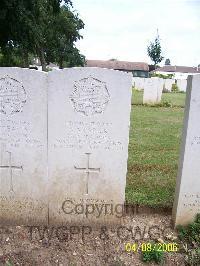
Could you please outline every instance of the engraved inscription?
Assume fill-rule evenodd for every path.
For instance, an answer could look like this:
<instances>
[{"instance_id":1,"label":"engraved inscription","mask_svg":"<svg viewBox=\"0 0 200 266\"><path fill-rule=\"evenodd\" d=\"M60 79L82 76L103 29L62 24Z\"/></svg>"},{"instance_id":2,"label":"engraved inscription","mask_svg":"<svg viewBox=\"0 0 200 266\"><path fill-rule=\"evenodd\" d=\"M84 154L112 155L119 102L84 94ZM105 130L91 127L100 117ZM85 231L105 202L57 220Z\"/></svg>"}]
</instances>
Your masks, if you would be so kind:
<instances>
[{"instance_id":1,"label":"engraved inscription","mask_svg":"<svg viewBox=\"0 0 200 266\"><path fill-rule=\"evenodd\" d=\"M123 150L123 143L120 139L115 139L112 135L112 123L100 122L91 122L73 121L70 121L66 122L66 127L65 137L63 138L55 139L54 148L71 148L80 149L84 148L97 149L101 148L107 150Z\"/></svg>"},{"instance_id":2,"label":"engraved inscription","mask_svg":"<svg viewBox=\"0 0 200 266\"><path fill-rule=\"evenodd\" d=\"M99 199L95 198L77 198L69 197L65 197L64 201L65 200L66 200L70 201L73 205L78 204L88 204L86 203L91 204L114 204L114 201L112 200L108 200L97 198Z\"/></svg>"},{"instance_id":3,"label":"engraved inscription","mask_svg":"<svg viewBox=\"0 0 200 266\"><path fill-rule=\"evenodd\" d=\"M85 173L86 173L86 193L84 194L88 195L88 187L89 177L90 173L98 173L100 172L100 168L94 168L90 167L90 157L91 153L85 153L87 157L87 166L84 168L79 168L75 166L73 167L77 170L82 171Z\"/></svg>"},{"instance_id":4,"label":"engraved inscription","mask_svg":"<svg viewBox=\"0 0 200 266\"><path fill-rule=\"evenodd\" d=\"M200 136L195 136L192 141L191 144L192 145L200 145Z\"/></svg>"},{"instance_id":5,"label":"engraved inscription","mask_svg":"<svg viewBox=\"0 0 200 266\"><path fill-rule=\"evenodd\" d=\"M200 210L200 194L186 194L185 193L184 198L185 203L183 204L185 208L186 207L195 207Z\"/></svg>"},{"instance_id":6,"label":"engraved inscription","mask_svg":"<svg viewBox=\"0 0 200 266\"><path fill-rule=\"evenodd\" d=\"M9 170L10 182L10 187L9 192L14 192L13 185L13 170L22 170L23 172L23 167L21 166L16 166L12 164L12 153L10 151L6 151L7 155L8 153L9 159L9 163L4 165L0 165L0 168L3 169L7 169Z\"/></svg>"},{"instance_id":7,"label":"engraved inscription","mask_svg":"<svg viewBox=\"0 0 200 266\"><path fill-rule=\"evenodd\" d=\"M24 104L25 104L26 100L26 93L24 88L22 84L18 81L8 76L5 77L0 79L0 113L7 114L5 115L10 115L15 113L22 112Z\"/></svg>"},{"instance_id":8,"label":"engraved inscription","mask_svg":"<svg viewBox=\"0 0 200 266\"><path fill-rule=\"evenodd\" d=\"M9 193L11 194L4 196L0 195L1 209L1 216L5 214L6 216L13 211L14 211L18 214L19 220L21 217L23 221L23 217L28 215L29 217L31 216L35 216L36 218L36 211L40 215L47 209L46 202L41 201L41 199L39 200L36 199L28 196L26 197L21 197L17 199L15 194L13 193ZM12 205L12 209L11 207Z\"/></svg>"},{"instance_id":9,"label":"engraved inscription","mask_svg":"<svg viewBox=\"0 0 200 266\"><path fill-rule=\"evenodd\" d=\"M70 96L70 98L73 104L74 108L75 111L78 112L82 113L87 116L97 114L103 113L109 101L109 96L110 98L107 88L106 83L94 78L90 76L90 77L79 80L74 83L74 89Z\"/></svg>"},{"instance_id":10,"label":"engraved inscription","mask_svg":"<svg viewBox=\"0 0 200 266\"><path fill-rule=\"evenodd\" d=\"M33 138L31 134L33 126L30 122L21 120L17 120L8 119L4 118L6 119L0 119L0 142L5 143L7 143L7 146L12 147L19 147L22 145L28 147L39 147L39 148L44 146L44 144L41 139L35 138Z\"/></svg>"}]
</instances>

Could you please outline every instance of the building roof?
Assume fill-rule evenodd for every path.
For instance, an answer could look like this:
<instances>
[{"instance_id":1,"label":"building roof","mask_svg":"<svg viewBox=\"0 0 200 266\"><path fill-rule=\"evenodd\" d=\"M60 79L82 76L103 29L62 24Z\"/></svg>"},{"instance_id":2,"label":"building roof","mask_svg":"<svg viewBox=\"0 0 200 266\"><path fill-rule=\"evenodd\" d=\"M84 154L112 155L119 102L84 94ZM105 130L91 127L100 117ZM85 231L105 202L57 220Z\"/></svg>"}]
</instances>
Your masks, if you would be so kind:
<instances>
[{"instance_id":1,"label":"building roof","mask_svg":"<svg viewBox=\"0 0 200 266\"><path fill-rule=\"evenodd\" d=\"M89 67L96 67L112 69L118 70L122 70L129 71L138 70L149 71L149 67L147 63L141 62L132 62L113 60L106 60L108 61L100 60L87 60L86 62L86 66Z\"/></svg>"},{"instance_id":2,"label":"building roof","mask_svg":"<svg viewBox=\"0 0 200 266\"><path fill-rule=\"evenodd\" d=\"M162 67L161 67L157 69L156 70L156 71L167 72L174 72L189 73L200 73L200 68L196 67L179 66L175 66L167 65Z\"/></svg>"}]
</instances>

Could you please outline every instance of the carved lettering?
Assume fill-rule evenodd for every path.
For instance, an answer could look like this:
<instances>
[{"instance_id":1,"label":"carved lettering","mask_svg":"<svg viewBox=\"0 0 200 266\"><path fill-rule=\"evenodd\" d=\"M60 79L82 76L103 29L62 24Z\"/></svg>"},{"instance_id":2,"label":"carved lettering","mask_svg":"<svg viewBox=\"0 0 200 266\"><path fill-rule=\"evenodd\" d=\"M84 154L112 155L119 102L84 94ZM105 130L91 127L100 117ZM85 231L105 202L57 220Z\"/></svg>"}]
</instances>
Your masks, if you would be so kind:
<instances>
[{"instance_id":1,"label":"carved lettering","mask_svg":"<svg viewBox=\"0 0 200 266\"><path fill-rule=\"evenodd\" d=\"M112 123L100 122L92 122L72 121L68 121L70 122L66 122L66 131L65 138L63 139L56 139L54 146L56 148L73 148L80 149L89 147L91 149L97 149L102 148L106 150L114 149L119 150L123 150L123 145L121 141L117 139L114 139L112 135Z\"/></svg>"}]
</instances>

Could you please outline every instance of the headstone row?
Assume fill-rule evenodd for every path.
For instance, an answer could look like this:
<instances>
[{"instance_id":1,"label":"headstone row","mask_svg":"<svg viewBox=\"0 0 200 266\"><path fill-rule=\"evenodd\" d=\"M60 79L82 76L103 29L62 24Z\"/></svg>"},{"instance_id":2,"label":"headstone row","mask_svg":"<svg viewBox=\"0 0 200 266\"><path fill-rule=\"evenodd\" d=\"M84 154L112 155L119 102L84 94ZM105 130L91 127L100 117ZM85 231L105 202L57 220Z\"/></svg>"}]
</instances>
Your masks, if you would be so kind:
<instances>
[{"instance_id":1,"label":"headstone row","mask_svg":"<svg viewBox=\"0 0 200 266\"><path fill-rule=\"evenodd\" d=\"M42 224L46 225L72 223L112 221L116 219L116 205L124 203L128 152L128 146L131 103L131 74L111 70L94 68L75 68L47 73L32 70L16 68L0 68L0 224Z\"/></svg>"},{"instance_id":2,"label":"headstone row","mask_svg":"<svg viewBox=\"0 0 200 266\"><path fill-rule=\"evenodd\" d=\"M178 79L177 81L174 79L168 79L156 78L161 81L160 82L162 81L163 85L163 92L171 92L172 90L172 85L176 83L180 91L186 92L187 84L187 79ZM153 83L152 78L147 78L133 77L132 81L132 85L135 89L140 90L144 90L145 86L145 83L148 87L148 84ZM156 87L156 82L155 85Z\"/></svg>"}]
</instances>

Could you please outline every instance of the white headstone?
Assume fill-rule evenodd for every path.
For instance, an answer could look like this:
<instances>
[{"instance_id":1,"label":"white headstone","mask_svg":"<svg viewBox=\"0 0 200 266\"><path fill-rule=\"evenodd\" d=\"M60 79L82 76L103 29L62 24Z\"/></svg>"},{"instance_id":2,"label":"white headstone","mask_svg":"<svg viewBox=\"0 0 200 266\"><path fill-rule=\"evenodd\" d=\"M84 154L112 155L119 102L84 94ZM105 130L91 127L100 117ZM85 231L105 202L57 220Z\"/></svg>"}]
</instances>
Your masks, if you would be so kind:
<instances>
[{"instance_id":1,"label":"white headstone","mask_svg":"<svg viewBox=\"0 0 200 266\"><path fill-rule=\"evenodd\" d=\"M164 79L164 91L167 92L171 92L172 90L172 84L173 84L176 82L172 79Z\"/></svg>"},{"instance_id":2,"label":"white headstone","mask_svg":"<svg viewBox=\"0 0 200 266\"><path fill-rule=\"evenodd\" d=\"M188 80L187 93L185 112L185 119L184 124L182 144L181 155L179 165L174 205L173 212L173 218L175 225L181 224L184 225L193 221L197 213L200 213L200 119L199 121L200 113L200 74L195 76L189 76Z\"/></svg>"},{"instance_id":3,"label":"white headstone","mask_svg":"<svg viewBox=\"0 0 200 266\"><path fill-rule=\"evenodd\" d=\"M60 71L52 71L49 75L49 131L48 135L49 143L49 210L50 224L72 222L80 222L91 218L91 221L102 222L102 220L116 219L115 215L109 215L101 214L99 218L95 209L95 214L87 216L85 210L87 209L86 205L92 204L90 210L95 206L105 209L105 203L114 208L118 204L123 204L125 199L125 191L128 151L129 127L129 121L131 106L131 93L132 75L117 71L99 68L93 68L77 68L67 69Z\"/></svg>"},{"instance_id":4,"label":"white headstone","mask_svg":"<svg viewBox=\"0 0 200 266\"><path fill-rule=\"evenodd\" d=\"M139 90L143 90L144 88L144 86L145 78L135 77L133 77L134 85L135 89Z\"/></svg>"},{"instance_id":5,"label":"white headstone","mask_svg":"<svg viewBox=\"0 0 200 266\"><path fill-rule=\"evenodd\" d=\"M136 88L135 87L135 78L133 76L132 81L132 87Z\"/></svg>"},{"instance_id":6,"label":"white headstone","mask_svg":"<svg viewBox=\"0 0 200 266\"><path fill-rule=\"evenodd\" d=\"M156 79L158 81L157 85L158 83L159 88L161 88L163 93L164 85L164 79L162 78L156 77L152 77L152 79ZM162 92L161 95L162 97Z\"/></svg>"},{"instance_id":7,"label":"white headstone","mask_svg":"<svg viewBox=\"0 0 200 266\"><path fill-rule=\"evenodd\" d=\"M18 224L22 223L33 224L46 224L48 207L47 200L45 196L45 190L47 182L47 73L32 70L16 68L0 68L0 218L1 224Z\"/></svg>"},{"instance_id":8,"label":"white headstone","mask_svg":"<svg viewBox=\"0 0 200 266\"><path fill-rule=\"evenodd\" d=\"M187 80L185 79L178 79L177 81L177 85L180 91L186 92L187 82Z\"/></svg>"},{"instance_id":9,"label":"white headstone","mask_svg":"<svg viewBox=\"0 0 200 266\"><path fill-rule=\"evenodd\" d=\"M158 78L147 78L146 80L145 78L144 89L143 100L143 104L155 104L160 102L161 100L163 87L163 83L162 79Z\"/></svg>"}]
</instances>

